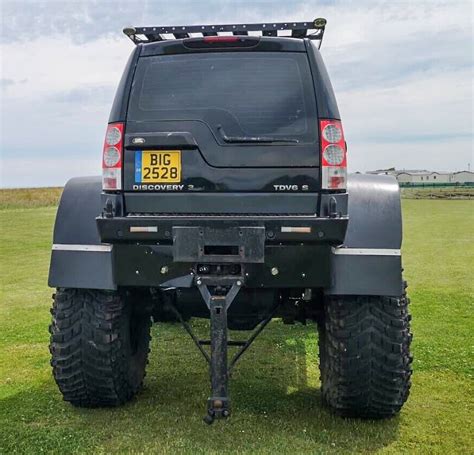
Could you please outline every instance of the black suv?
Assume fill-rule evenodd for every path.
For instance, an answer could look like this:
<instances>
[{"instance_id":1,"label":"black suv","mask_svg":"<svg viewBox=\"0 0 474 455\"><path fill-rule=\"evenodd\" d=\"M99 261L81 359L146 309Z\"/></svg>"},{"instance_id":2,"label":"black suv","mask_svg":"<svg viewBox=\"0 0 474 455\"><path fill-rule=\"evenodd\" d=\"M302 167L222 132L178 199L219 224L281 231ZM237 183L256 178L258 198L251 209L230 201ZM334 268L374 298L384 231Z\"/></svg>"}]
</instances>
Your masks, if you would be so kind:
<instances>
[{"instance_id":1,"label":"black suv","mask_svg":"<svg viewBox=\"0 0 474 455\"><path fill-rule=\"evenodd\" d=\"M123 29L136 45L127 64L113 104L103 149L102 176L71 179L63 191L55 226L49 285L58 289L54 297L51 346L53 373L65 400L79 406L115 406L129 400L142 386L149 347L151 321L180 320L210 365L211 390L206 421L229 416L228 372L272 317L282 317L285 322L314 320L318 324L322 391L325 403L340 415L374 418L389 417L399 411L409 393L411 369L409 316L401 265L401 215L397 181L388 176L347 175L346 144L337 104L318 46L321 42L327 21L319 19L301 23L215 25L129 28ZM210 318L210 340L198 340L187 321L192 317ZM247 341L228 340L227 329L255 330ZM240 348L233 359L228 362L227 348L231 344Z\"/></svg>"}]
</instances>

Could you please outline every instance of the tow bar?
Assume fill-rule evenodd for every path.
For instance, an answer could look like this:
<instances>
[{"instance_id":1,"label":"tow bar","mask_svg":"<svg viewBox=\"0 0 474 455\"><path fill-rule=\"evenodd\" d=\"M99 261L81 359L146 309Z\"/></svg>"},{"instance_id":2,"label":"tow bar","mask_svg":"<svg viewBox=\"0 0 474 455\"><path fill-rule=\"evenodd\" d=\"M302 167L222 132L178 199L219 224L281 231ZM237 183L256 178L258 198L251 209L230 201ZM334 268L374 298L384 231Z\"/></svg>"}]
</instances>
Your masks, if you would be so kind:
<instances>
[{"instance_id":1,"label":"tow bar","mask_svg":"<svg viewBox=\"0 0 474 455\"><path fill-rule=\"evenodd\" d=\"M228 379L235 364L263 329L271 320L277 305L271 310L266 319L261 322L247 341L228 340L228 324L227 315L229 308L245 283L244 265L250 263L264 263L265 231L264 226L238 226L221 228L192 226L174 226L173 231L173 261L178 262L189 262L195 264L194 278L190 286L196 286L210 312L210 340L198 340L191 328L183 319L173 302L168 301L169 306L176 315L210 366L211 393L207 403L207 414L203 420L210 425L215 419L225 418L230 415L230 406L228 392ZM228 362L228 346L236 346L240 348L230 362ZM205 350L203 346L210 346L210 354Z\"/></svg>"},{"instance_id":2,"label":"tow bar","mask_svg":"<svg viewBox=\"0 0 474 455\"><path fill-rule=\"evenodd\" d=\"M210 368L211 394L207 402L207 414L203 419L205 423L212 424L215 419L226 418L230 416L230 403L228 391L228 381L235 364L271 320L278 306L279 302L273 307L269 314L257 327L247 341L240 341L228 340L227 312L244 283L243 276L204 276L195 278L195 284L198 288L204 301L210 312L210 340L199 340L193 332L190 326L182 317L175 305L169 300L168 305L175 314L208 363ZM241 347L228 363L228 346L236 346ZM202 346L210 346L210 355Z\"/></svg>"}]
</instances>

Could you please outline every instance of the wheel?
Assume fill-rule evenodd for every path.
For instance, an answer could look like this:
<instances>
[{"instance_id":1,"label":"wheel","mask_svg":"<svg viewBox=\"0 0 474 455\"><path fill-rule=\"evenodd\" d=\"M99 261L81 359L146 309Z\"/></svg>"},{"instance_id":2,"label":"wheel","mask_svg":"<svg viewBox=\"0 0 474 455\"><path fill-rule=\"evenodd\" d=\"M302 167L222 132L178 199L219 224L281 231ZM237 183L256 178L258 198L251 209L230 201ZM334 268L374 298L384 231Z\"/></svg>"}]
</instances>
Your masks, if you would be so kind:
<instances>
[{"instance_id":1,"label":"wheel","mask_svg":"<svg viewBox=\"0 0 474 455\"><path fill-rule=\"evenodd\" d=\"M149 349L151 319L147 312L138 312L139 306L133 304L130 298L121 293L93 290L65 289L58 290L54 297L52 312L51 337L50 341L51 363L55 380L65 400L76 406L84 407L117 406L129 400L139 391L143 382Z\"/></svg>"},{"instance_id":2,"label":"wheel","mask_svg":"<svg viewBox=\"0 0 474 455\"><path fill-rule=\"evenodd\" d=\"M323 402L337 414L346 417L377 419L390 417L398 413L408 397L411 381L412 368L410 320L408 309L409 300L404 296L399 298L366 296L335 296L325 298L323 320L318 324L319 336L320 366Z\"/></svg>"}]
</instances>

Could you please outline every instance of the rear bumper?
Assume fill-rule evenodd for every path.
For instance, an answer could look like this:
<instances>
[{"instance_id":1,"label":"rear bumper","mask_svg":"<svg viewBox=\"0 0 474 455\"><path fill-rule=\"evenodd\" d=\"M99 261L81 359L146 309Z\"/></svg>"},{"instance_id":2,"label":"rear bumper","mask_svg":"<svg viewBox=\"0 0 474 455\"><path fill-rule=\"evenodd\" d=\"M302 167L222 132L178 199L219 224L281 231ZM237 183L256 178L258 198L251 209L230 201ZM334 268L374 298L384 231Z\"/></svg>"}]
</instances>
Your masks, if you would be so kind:
<instances>
[{"instance_id":1,"label":"rear bumper","mask_svg":"<svg viewBox=\"0 0 474 455\"><path fill-rule=\"evenodd\" d=\"M135 242L173 244L172 233L175 227L198 227L216 229L233 229L241 227L260 227L265 230L265 244L294 243L340 245L344 240L348 222L348 217L330 218L319 218L315 216L303 216L285 215L271 216L230 216L130 216L109 218L101 217L96 218L97 225L102 243L124 243Z\"/></svg>"},{"instance_id":2,"label":"rear bumper","mask_svg":"<svg viewBox=\"0 0 474 455\"><path fill-rule=\"evenodd\" d=\"M96 220L102 242L113 244L114 270L116 284L123 286L155 286L190 287L197 272L197 264L238 264L246 286L255 288L270 287L324 287L330 284L330 266L331 246L342 244L347 226L348 218L319 218L311 216L262 216L258 217L228 216L201 217L191 216L142 216L138 217L129 216L114 218L100 217ZM217 247L235 248L235 252L226 254L206 253L207 248Z\"/></svg>"}]
</instances>

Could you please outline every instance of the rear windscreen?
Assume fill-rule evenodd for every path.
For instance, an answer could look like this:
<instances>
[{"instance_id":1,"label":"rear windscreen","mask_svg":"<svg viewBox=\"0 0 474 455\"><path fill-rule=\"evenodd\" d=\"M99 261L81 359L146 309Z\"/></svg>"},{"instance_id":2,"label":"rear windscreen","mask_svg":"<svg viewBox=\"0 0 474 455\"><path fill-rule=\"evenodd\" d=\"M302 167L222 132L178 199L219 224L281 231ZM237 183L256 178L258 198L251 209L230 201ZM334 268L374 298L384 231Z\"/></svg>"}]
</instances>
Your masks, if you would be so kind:
<instances>
[{"instance_id":1,"label":"rear windscreen","mask_svg":"<svg viewBox=\"0 0 474 455\"><path fill-rule=\"evenodd\" d=\"M314 91L307 56L303 53L248 52L243 53L193 54L145 57L139 60L129 105L128 120L193 120L205 122L213 131L220 129L228 136L264 136L292 138L302 142L314 142L317 124Z\"/></svg>"}]
</instances>

